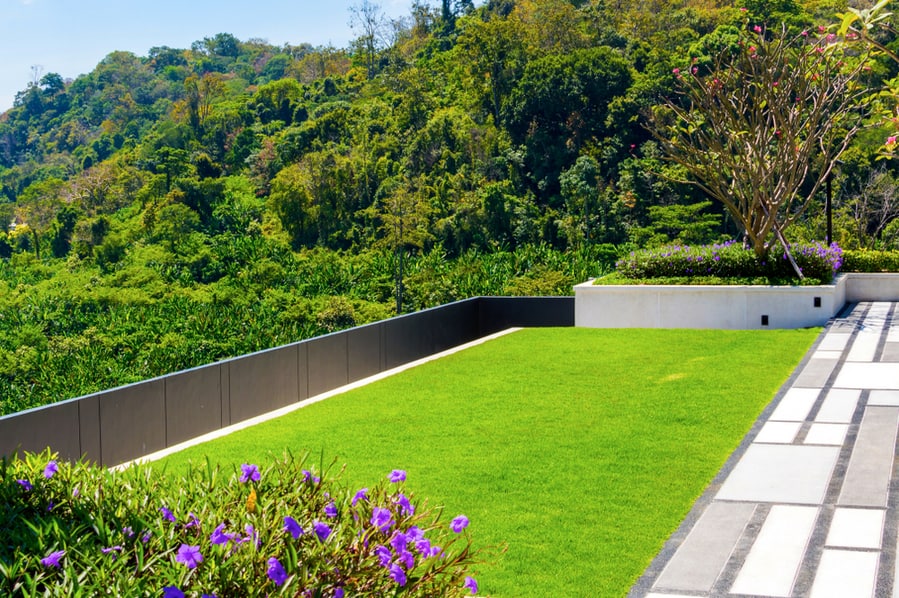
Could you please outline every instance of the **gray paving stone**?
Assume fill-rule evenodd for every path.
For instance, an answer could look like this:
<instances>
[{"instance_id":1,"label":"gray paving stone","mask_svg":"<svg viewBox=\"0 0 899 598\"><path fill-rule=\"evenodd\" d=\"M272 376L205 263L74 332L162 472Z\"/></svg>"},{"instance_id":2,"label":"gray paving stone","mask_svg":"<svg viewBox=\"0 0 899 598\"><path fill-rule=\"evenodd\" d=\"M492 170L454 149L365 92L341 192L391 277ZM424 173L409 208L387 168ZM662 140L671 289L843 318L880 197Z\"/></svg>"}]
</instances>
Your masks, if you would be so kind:
<instances>
[{"instance_id":1,"label":"gray paving stone","mask_svg":"<svg viewBox=\"0 0 899 598\"><path fill-rule=\"evenodd\" d=\"M837 363L837 359L817 359L813 358L808 360L808 362L794 382L793 386L796 388L822 388L826 383Z\"/></svg>"},{"instance_id":2,"label":"gray paving stone","mask_svg":"<svg viewBox=\"0 0 899 598\"><path fill-rule=\"evenodd\" d=\"M711 590L731 555L747 524L755 511L756 505L747 503L729 503L716 501L710 504L660 575L653 588L654 592L670 591L707 592Z\"/></svg>"},{"instance_id":3,"label":"gray paving stone","mask_svg":"<svg viewBox=\"0 0 899 598\"><path fill-rule=\"evenodd\" d=\"M889 362L899 362L899 342L886 342L884 348L883 353L880 361Z\"/></svg>"},{"instance_id":4,"label":"gray paving stone","mask_svg":"<svg viewBox=\"0 0 899 598\"><path fill-rule=\"evenodd\" d=\"M751 444L719 490L716 499L723 500L801 504L822 504L841 447L825 446Z\"/></svg>"},{"instance_id":5,"label":"gray paving stone","mask_svg":"<svg viewBox=\"0 0 899 598\"><path fill-rule=\"evenodd\" d=\"M844 506L857 506L886 507L892 473L897 431L899 424L899 407L868 406L865 410L842 486L838 504Z\"/></svg>"}]
</instances>

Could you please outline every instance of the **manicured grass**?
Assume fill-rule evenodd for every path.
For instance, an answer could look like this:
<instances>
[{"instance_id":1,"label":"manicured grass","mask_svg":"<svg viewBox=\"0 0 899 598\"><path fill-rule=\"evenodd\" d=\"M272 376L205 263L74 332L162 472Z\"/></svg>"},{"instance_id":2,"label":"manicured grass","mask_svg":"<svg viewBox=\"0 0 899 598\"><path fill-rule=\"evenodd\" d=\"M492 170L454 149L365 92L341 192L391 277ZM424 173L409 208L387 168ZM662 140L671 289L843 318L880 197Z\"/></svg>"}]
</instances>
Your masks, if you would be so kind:
<instances>
[{"instance_id":1,"label":"manicured grass","mask_svg":"<svg viewBox=\"0 0 899 598\"><path fill-rule=\"evenodd\" d=\"M408 471L410 489L447 509L445 515L468 514L477 546L504 546L476 571L483 596L624 596L812 344L819 330L779 331L532 329L517 332L232 435L173 455L164 461L169 471L180 471L187 462L208 458L230 468L245 462L266 463L287 448L347 464L344 479L349 485L370 485L396 467Z\"/></svg>"}]
</instances>

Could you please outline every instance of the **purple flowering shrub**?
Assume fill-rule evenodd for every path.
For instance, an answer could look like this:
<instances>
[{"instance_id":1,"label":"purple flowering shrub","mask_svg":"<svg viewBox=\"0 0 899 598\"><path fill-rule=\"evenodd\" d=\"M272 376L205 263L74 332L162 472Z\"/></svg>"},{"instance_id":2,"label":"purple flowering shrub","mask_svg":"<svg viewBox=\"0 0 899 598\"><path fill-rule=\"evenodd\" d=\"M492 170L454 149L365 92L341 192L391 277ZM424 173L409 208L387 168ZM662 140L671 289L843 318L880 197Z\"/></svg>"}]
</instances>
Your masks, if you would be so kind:
<instances>
[{"instance_id":1,"label":"purple flowering shrub","mask_svg":"<svg viewBox=\"0 0 899 598\"><path fill-rule=\"evenodd\" d=\"M764 259L759 259L751 249L747 249L733 240L725 243L693 247L687 246L668 246L636 251L621 259L616 264L617 272L623 277L632 279L673 278L685 277L692 278L712 277L719 278L765 279L778 282L797 278L781 246L773 247ZM808 282L828 284L842 265L843 255L839 246L833 242L829 247L816 243L812 244L794 244L791 248L792 254Z\"/></svg>"},{"instance_id":2,"label":"purple flowering shrub","mask_svg":"<svg viewBox=\"0 0 899 598\"><path fill-rule=\"evenodd\" d=\"M320 476L302 467L305 461L288 455L266 467L246 464L229 476L209 466L193 469L181 479L169 479L145 464L114 473L84 462L66 464L47 453L0 461L0 504L4 527L4 542L0 542L0 595L141 595L173 597L232 596L380 596L401 594L411 596L465 596L478 593L478 585L470 570L478 557L467 531L468 518L459 514L449 522L441 521L441 510L418 500L405 484L406 472L395 469L369 488L347 489L325 471Z\"/></svg>"}]
</instances>

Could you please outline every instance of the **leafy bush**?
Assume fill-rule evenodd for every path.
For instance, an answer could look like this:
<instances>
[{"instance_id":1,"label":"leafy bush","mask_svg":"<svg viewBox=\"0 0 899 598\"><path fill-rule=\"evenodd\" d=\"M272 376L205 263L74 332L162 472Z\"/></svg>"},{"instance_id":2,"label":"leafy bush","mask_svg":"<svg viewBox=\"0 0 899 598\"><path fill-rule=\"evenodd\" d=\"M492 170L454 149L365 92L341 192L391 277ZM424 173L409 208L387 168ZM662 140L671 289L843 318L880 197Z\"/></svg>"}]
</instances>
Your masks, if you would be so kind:
<instances>
[{"instance_id":1,"label":"leafy bush","mask_svg":"<svg viewBox=\"0 0 899 598\"><path fill-rule=\"evenodd\" d=\"M477 591L477 583L466 573L475 558L465 516L458 516L447 526L440 524L440 510L417 502L405 486L405 473L397 469L376 486L352 492L338 485L336 478L324 479L304 468L304 460L287 455L263 470L249 463L227 478L215 467L193 468L181 479L167 479L143 464L114 473L84 462L67 464L47 453L25 455L24 460L0 460L0 515L5 537L0 546L0 594L7 596L55 595L184 596L385 596L401 592L410 596L459 596Z\"/></svg>"},{"instance_id":2,"label":"leafy bush","mask_svg":"<svg viewBox=\"0 0 899 598\"><path fill-rule=\"evenodd\" d=\"M795 273L782 247L773 248L764 259L759 259L752 250L743 247L733 240L725 243L698 247L672 246L636 251L616 262L617 272L628 279L644 279L677 277L762 278L771 281L795 280ZM809 245L792 245L792 254L808 282L830 283L842 264L842 250L834 242L829 248L816 243Z\"/></svg>"},{"instance_id":3,"label":"leafy bush","mask_svg":"<svg viewBox=\"0 0 899 598\"><path fill-rule=\"evenodd\" d=\"M848 250L844 254L842 270L848 272L899 272L899 251Z\"/></svg>"}]
</instances>

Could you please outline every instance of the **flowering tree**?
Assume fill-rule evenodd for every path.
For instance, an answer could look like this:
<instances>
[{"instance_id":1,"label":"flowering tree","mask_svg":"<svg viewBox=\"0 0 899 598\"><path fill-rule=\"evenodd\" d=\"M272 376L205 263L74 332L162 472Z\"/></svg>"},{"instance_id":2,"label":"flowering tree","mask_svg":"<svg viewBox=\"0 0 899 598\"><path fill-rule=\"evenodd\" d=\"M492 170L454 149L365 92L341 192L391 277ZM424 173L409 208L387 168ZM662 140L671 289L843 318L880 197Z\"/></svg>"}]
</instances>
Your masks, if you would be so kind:
<instances>
[{"instance_id":1,"label":"flowering tree","mask_svg":"<svg viewBox=\"0 0 899 598\"><path fill-rule=\"evenodd\" d=\"M674 69L679 93L666 101L653 112L651 131L673 161L683 166L702 190L723 203L737 224L745 231L745 241L760 258L779 240L798 275L803 277L791 256L784 231L808 209L833 167L863 123L866 89L857 82L869 57L869 46L854 43L852 36L839 37L823 29L794 35L785 29L770 32L757 25L743 33L738 43L722 51L708 67L695 61L686 70Z\"/></svg>"}]
</instances>

